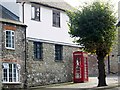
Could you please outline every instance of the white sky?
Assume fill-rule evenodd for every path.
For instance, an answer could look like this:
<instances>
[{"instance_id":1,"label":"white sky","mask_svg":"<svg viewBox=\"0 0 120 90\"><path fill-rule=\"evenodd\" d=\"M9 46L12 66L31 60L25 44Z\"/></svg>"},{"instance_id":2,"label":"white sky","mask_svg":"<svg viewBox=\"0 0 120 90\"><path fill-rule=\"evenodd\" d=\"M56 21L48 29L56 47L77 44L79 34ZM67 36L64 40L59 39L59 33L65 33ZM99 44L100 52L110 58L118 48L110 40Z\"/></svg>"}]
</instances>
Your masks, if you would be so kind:
<instances>
[{"instance_id":1,"label":"white sky","mask_svg":"<svg viewBox=\"0 0 120 90\"><path fill-rule=\"evenodd\" d=\"M88 4L94 1L99 1L97 0L64 0L73 6L76 7L84 5L85 2L89 3ZM118 10L118 3L120 0L100 0L101 1L108 2L109 1L110 3L110 4L114 5L115 12L119 11Z\"/></svg>"},{"instance_id":2,"label":"white sky","mask_svg":"<svg viewBox=\"0 0 120 90\"><path fill-rule=\"evenodd\" d=\"M72 5L72 6L76 7L84 5L85 2L90 3L94 1L98 1L98 0L63 0L65 1ZM111 2L112 5L114 5L114 11L115 11L117 16L118 16L117 11L118 13L118 3L120 0L99 0L100 1L102 1L109 2L107 1ZM15 2L17 0L0 0L0 4L2 2ZM16 11L15 6L11 7L12 6L7 4L7 6L11 6L9 7L14 9L11 10L15 10L12 12ZM58 0L59 1L61 0ZM18 12L17 11L17 13L18 13ZM55 0L55 1L56 1L56 0Z\"/></svg>"}]
</instances>

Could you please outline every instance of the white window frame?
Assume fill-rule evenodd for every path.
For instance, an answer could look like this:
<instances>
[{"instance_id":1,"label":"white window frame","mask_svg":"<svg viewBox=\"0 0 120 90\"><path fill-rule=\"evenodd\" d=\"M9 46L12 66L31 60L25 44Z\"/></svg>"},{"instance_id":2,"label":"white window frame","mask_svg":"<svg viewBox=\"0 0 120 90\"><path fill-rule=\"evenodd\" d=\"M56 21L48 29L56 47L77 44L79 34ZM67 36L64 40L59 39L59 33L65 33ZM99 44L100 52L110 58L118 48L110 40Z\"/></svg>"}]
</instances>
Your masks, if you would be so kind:
<instances>
[{"instance_id":1,"label":"white window frame","mask_svg":"<svg viewBox=\"0 0 120 90\"><path fill-rule=\"evenodd\" d=\"M8 49L13 49L14 51L15 48L15 31L9 30L5 30L5 48ZM7 47L6 44L7 44L6 39L6 32L10 31L8 32L10 32L11 36L10 35L11 43L10 41L11 47ZM13 41L12 37L14 37L14 43L11 42ZM14 35L11 34L14 33ZM13 46L14 44L14 47L11 46Z\"/></svg>"},{"instance_id":2,"label":"white window frame","mask_svg":"<svg viewBox=\"0 0 120 90\"><path fill-rule=\"evenodd\" d=\"M20 65L18 64L12 63L3 63L2 66L3 66L2 70L2 83L15 83L20 83ZM9 65L11 64L12 66L12 81L10 82L9 79L9 67L10 69ZM4 69L7 69L7 81L4 81ZM15 68L16 72L16 74L15 72L16 76L16 81L14 81L14 64L16 65L16 70ZM5 64L7 66L4 67Z\"/></svg>"}]
</instances>

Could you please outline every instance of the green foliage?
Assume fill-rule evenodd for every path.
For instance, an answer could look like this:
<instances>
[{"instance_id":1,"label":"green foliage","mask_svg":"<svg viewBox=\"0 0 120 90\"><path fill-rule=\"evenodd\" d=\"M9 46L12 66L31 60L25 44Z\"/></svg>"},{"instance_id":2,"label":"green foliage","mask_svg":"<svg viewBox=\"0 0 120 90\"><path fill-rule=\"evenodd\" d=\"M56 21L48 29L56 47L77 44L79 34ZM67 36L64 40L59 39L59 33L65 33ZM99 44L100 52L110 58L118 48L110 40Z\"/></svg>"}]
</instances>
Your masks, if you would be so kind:
<instances>
[{"instance_id":1,"label":"green foliage","mask_svg":"<svg viewBox=\"0 0 120 90\"><path fill-rule=\"evenodd\" d=\"M71 11L67 11L67 13L70 19L69 23L68 23L70 31L69 30L69 34L74 38L77 38L75 42L76 42L83 46L85 50L92 53L103 52L104 52L105 57L110 51L110 49L112 45L115 38L116 28L115 24L116 22L116 18L113 11L112 10L111 5L110 7L109 3L94 2L90 5L88 5L81 8L81 10L77 10L73 12Z\"/></svg>"}]
</instances>

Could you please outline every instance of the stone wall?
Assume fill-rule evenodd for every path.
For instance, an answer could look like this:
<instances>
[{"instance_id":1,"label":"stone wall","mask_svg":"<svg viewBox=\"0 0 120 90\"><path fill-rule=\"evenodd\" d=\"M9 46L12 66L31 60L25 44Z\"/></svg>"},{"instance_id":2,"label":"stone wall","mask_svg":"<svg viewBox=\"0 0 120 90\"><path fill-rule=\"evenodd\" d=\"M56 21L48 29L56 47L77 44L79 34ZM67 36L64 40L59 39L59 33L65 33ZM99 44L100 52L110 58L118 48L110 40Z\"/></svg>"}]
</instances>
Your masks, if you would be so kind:
<instances>
[{"instance_id":1,"label":"stone wall","mask_svg":"<svg viewBox=\"0 0 120 90\"><path fill-rule=\"evenodd\" d=\"M2 60L2 23L0 23L0 60ZM2 86L2 79L1 81L2 77L2 71L1 73L2 68L1 65L2 67L2 62L0 62L0 90L1 90Z\"/></svg>"},{"instance_id":2,"label":"stone wall","mask_svg":"<svg viewBox=\"0 0 120 90\"><path fill-rule=\"evenodd\" d=\"M119 41L120 43L120 41L118 37L120 37L119 33L120 34L119 28L116 32L116 37L114 43L112 47L112 50L109 56L110 56L110 72L113 74L117 74L118 72L118 55L120 55L120 49L119 51L120 45Z\"/></svg>"},{"instance_id":3,"label":"stone wall","mask_svg":"<svg viewBox=\"0 0 120 90\"><path fill-rule=\"evenodd\" d=\"M1 52L2 50L1 55L2 62L0 65L2 66L2 63L6 63L10 63L19 64L21 68L20 71L20 83L2 83L4 89L5 88L22 88L24 83L24 77L23 79L24 73L24 62L25 58L24 60L25 52L24 54L25 48L25 29L26 27L22 25L18 25L14 23L5 22L1 22L0 24L2 24L2 29L0 30L1 34L0 32L1 35L0 35L2 39L1 43L0 41L0 46L2 46L1 50L0 50ZM15 34L15 49L11 50L13 49L7 49L5 46L5 30L13 30L14 28ZM2 72L1 72L0 73L1 76L2 74ZM0 71L1 71L3 70L1 68ZM0 80L1 82L2 80L2 79Z\"/></svg>"},{"instance_id":4,"label":"stone wall","mask_svg":"<svg viewBox=\"0 0 120 90\"><path fill-rule=\"evenodd\" d=\"M114 45L112 49L112 52L110 54L110 72L113 74L117 74L118 72L118 43Z\"/></svg>"},{"instance_id":5,"label":"stone wall","mask_svg":"<svg viewBox=\"0 0 120 90\"><path fill-rule=\"evenodd\" d=\"M120 27L119 25L118 32L118 55L120 58ZM119 71L120 67L120 59L117 61L119 62L118 65L118 70L120 76L120 69ZM120 1L118 6L119 6L120 9ZM119 15L120 17L120 13L118 13ZM118 9L118 11L119 11L119 10Z\"/></svg>"},{"instance_id":6,"label":"stone wall","mask_svg":"<svg viewBox=\"0 0 120 90\"><path fill-rule=\"evenodd\" d=\"M89 76L98 76L98 63L97 56L93 54L89 55L88 56L88 68ZM104 62L105 64L105 71L107 75L108 73L108 57L107 55Z\"/></svg>"},{"instance_id":7,"label":"stone wall","mask_svg":"<svg viewBox=\"0 0 120 90\"><path fill-rule=\"evenodd\" d=\"M67 46L63 46L63 60L61 61L55 61L55 45L53 44L47 43L43 43L43 59L39 61L38 61L34 59L33 50L33 43L32 41L28 41L28 59L27 63L28 77L28 86L47 85L45 84L59 83L72 81L72 75L73 77L72 70L73 65L72 62L72 53L77 50L79 49L76 47Z\"/></svg>"}]
</instances>

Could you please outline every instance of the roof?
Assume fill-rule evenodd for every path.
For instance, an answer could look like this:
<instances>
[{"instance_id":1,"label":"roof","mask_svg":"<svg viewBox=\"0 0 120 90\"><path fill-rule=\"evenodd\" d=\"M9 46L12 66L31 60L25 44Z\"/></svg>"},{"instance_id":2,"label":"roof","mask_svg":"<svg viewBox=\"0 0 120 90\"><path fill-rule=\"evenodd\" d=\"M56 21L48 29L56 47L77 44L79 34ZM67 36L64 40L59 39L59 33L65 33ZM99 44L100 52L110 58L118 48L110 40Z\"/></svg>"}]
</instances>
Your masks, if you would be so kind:
<instances>
[{"instance_id":1,"label":"roof","mask_svg":"<svg viewBox=\"0 0 120 90\"><path fill-rule=\"evenodd\" d=\"M75 47L82 48L82 46L72 43L68 43L55 41L48 40L40 39L29 37L26 38L30 41L34 41L46 43L53 44L58 44L68 46Z\"/></svg>"},{"instance_id":2,"label":"roof","mask_svg":"<svg viewBox=\"0 0 120 90\"><path fill-rule=\"evenodd\" d=\"M6 19L17 21L19 21L19 17L17 16L13 13L0 4L0 17Z\"/></svg>"},{"instance_id":3,"label":"roof","mask_svg":"<svg viewBox=\"0 0 120 90\"><path fill-rule=\"evenodd\" d=\"M12 20L4 19L5 18L0 18L0 22L8 23L18 25L28 27L26 25L21 22Z\"/></svg>"},{"instance_id":4,"label":"roof","mask_svg":"<svg viewBox=\"0 0 120 90\"><path fill-rule=\"evenodd\" d=\"M49 7L59 9L64 11L67 10L73 10L74 8L66 2L63 0L18 0L16 1L20 3L23 2L28 2L35 3Z\"/></svg>"}]
</instances>

